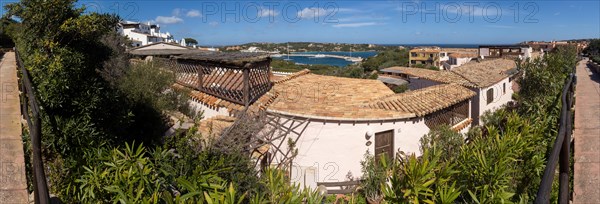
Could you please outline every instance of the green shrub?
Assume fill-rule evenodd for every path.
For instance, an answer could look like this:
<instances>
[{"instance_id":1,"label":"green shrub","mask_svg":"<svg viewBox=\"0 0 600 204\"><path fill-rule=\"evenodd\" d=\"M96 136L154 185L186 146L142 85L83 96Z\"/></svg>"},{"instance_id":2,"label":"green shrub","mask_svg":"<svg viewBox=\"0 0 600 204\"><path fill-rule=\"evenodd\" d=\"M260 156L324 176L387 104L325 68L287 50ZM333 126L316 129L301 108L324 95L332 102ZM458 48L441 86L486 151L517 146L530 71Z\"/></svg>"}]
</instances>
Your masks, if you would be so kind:
<instances>
[{"instance_id":1,"label":"green shrub","mask_svg":"<svg viewBox=\"0 0 600 204\"><path fill-rule=\"evenodd\" d=\"M452 162L444 163L441 159L441 155L443 151L439 149L431 151L427 148L424 148L422 157L417 157L414 153L410 155L401 155L392 165L392 171L389 179L390 185L383 183L383 191L385 195L385 200L392 203L454 203L460 194L460 190L456 188L454 183L450 184L451 178L458 172L453 169Z\"/></svg>"}]
</instances>

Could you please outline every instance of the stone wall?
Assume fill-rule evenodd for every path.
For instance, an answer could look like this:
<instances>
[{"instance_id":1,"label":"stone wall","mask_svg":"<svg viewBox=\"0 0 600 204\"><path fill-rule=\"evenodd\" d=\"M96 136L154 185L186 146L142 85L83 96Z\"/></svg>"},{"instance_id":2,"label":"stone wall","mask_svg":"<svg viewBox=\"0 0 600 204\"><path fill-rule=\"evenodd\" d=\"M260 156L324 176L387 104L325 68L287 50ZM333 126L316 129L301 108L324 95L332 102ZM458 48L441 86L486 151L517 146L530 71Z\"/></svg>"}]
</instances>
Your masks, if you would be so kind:
<instances>
[{"instance_id":1,"label":"stone wall","mask_svg":"<svg viewBox=\"0 0 600 204\"><path fill-rule=\"evenodd\" d=\"M590 70L592 70L596 72L596 73L600 73L600 64L599 66L598 62L593 62L591 59L588 63L588 64L590 68Z\"/></svg>"}]
</instances>

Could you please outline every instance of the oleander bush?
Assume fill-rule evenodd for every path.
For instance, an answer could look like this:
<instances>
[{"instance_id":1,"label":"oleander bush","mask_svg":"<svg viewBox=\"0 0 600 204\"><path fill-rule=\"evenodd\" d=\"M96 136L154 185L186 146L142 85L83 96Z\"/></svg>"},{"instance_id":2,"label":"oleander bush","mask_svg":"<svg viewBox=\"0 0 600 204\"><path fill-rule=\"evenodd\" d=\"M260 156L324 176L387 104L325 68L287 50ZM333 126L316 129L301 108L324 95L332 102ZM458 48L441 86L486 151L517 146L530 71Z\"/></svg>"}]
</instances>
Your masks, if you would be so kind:
<instances>
[{"instance_id":1,"label":"oleander bush","mask_svg":"<svg viewBox=\"0 0 600 204\"><path fill-rule=\"evenodd\" d=\"M439 127L431 131L421 139L421 155L417 156L413 154L407 155L400 153L398 158L388 164L392 171L387 173L387 179L381 182L386 202L395 203L531 203L535 198L548 157L557 134L560 108L560 96L566 78L572 71L577 62L575 49L567 47L546 55L541 59L530 60L518 63L518 68L523 77L517 79L521 89L515 96L517 106L505 107L492 113L488 112L482 117L483 125L473 127L464 135L455 132L446 127ZM551 196L551 202L557 201L556 188ZM363 173L363 177L370 178L369 174ZM558 186L555 179L554 188Z\"/></svg>"}]
</instances>

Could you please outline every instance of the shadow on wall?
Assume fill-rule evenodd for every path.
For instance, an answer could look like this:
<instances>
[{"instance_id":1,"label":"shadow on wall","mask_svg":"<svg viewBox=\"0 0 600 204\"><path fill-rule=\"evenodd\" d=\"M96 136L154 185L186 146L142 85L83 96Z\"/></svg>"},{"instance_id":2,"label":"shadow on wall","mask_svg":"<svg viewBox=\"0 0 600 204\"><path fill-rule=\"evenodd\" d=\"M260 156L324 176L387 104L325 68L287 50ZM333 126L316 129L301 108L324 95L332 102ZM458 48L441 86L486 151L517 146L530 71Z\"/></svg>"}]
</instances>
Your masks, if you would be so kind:
<instances>
[{"instance_id":1,"label":"shadow on wall","mask_svg":"<svg viewBox=\"0 0 600 204\"><path fill-rule=\"evenodd\" d=\"M587 66L591 71L592 69L592 75L590 75L590 79L595 82L600 83L600 66L597 62L589 61L588 60Z\"/></svg>"}]
</instances>

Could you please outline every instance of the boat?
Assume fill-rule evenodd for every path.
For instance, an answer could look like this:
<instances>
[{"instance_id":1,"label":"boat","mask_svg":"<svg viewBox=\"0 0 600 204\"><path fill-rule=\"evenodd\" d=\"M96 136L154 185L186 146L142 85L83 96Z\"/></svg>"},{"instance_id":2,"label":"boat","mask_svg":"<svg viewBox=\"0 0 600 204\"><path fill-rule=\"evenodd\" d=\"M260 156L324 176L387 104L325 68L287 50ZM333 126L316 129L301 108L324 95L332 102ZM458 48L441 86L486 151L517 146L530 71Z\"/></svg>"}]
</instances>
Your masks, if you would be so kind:
<instances>
[{"instance_id":1,"label":"boat","mask_svg":"<svg viewBox=\"0 0 600 204\"><path fill-rule=\"evenodd\" d=\"M313 57L318 58L324 58L327 56L323 54L318 54Z\"/></svg>"},{"instance_id":2,"label":"boat","mask_svg":"<svg viewBox=\"0 0 600 204\"><path fill-rule=\"evenodd\" d=\"M281 54L272 54L271 57L277 57L278 58L284 56Z\"/></svg>"},{"instance_id":3,"label":"boat","mask_svg":"<svg viewBox=\"0 0 600 204\"><path fill-rule=\"evenodd\" d=\"M351 57L347 57L343 58L347 61L356 62L362 62L363 60L363 58L361 57L353 57L355 58Z\"/></svg>"},{"instance_id":4,"label":"boat","mask_svg":"<svg viewBox=\"0 0 600 204\"><path fill-rule=\"evenodd\" d=\"M289 41L287 44L287 52L288 50L287 58L283 60L287 61L289 61L292 60L288 57L290 57L289 45Z\"/></svg>"}]
</instances>

